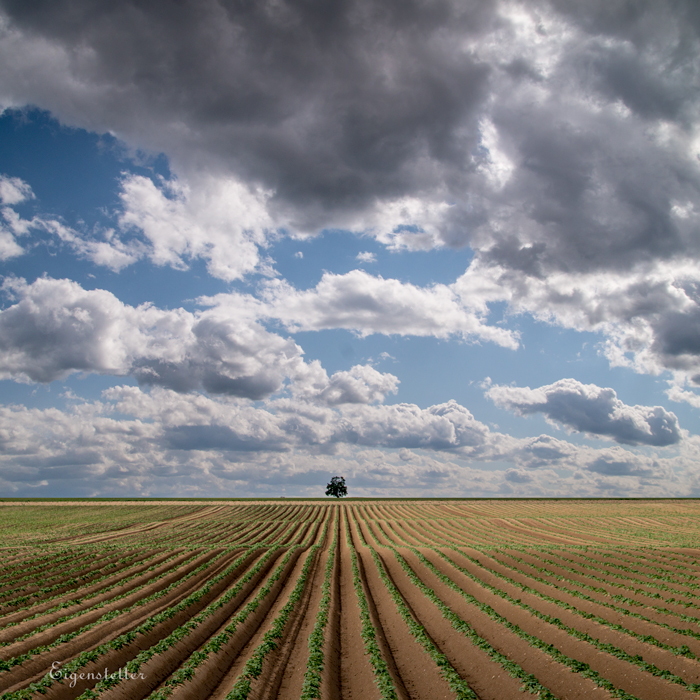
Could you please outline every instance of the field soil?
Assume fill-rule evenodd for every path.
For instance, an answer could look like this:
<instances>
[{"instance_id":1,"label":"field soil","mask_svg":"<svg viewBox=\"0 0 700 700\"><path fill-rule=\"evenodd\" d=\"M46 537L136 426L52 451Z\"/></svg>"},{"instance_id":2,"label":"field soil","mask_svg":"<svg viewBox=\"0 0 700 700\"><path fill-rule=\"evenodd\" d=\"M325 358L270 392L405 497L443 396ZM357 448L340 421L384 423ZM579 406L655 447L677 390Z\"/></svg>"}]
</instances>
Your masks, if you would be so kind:
<instances>
[{"instance_id":1,"label":"field soil","mask_svg":"<svg viewBox=\"0 0 700 700\"><path fill-rule=\"evenodd\" d=\"M426 500L222 500L212 501L0 501L0 523L6 536L0 552L0 700L193 700L296 700L512 700L533 697L567 700L678 700L697 697L700 687L700 504L691 500L588 501Z\"/></svg>"}]
</instances>

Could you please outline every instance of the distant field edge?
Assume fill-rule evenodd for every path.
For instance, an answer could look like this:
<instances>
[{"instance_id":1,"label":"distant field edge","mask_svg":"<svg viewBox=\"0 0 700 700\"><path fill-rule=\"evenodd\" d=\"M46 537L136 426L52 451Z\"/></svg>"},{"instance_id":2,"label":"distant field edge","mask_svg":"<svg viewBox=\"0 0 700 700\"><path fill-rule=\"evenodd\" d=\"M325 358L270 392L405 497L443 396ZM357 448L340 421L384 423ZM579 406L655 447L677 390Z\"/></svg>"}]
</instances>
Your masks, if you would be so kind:
<instances>
[{"instance_id":1,"label":"distant field edge","mask_svg":"<svg viewBox=\"0 0 700 700\"><path fill-rule=\"evenodd\" d=\"M582 502L617 502L621 501L654 502L700 501L700 497L683 496L673 497L433 497L429 496L421 497L348 497L338 500L325 497L291 497L280 496L278 497L0 497L0 503L14 503L25 502L29 503L46 502L83 502L87 503L144 502L251 502L267 501L272 502L284 501L291 502L295 501L304 502L312 501L330 503L376 501L384 502L407 501L418 501L479 502L483 501L508 502L521 501L534 502Z\"/></svg>"}]
</instances>

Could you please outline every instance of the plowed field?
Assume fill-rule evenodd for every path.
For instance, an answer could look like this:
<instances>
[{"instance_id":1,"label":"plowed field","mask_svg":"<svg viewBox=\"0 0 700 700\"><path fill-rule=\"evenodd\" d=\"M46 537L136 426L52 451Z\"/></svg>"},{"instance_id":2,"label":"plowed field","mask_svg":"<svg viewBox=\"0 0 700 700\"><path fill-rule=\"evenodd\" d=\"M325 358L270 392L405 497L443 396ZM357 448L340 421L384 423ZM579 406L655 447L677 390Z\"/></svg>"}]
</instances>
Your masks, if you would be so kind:
<instances>
[{"instance_id":1,"label":"plowed field","mask_svg":"<svg viewBox=\"0 0 700 700\"><path fill-rule=\"evenodd\" d=\"M407 700L542 698L672 700L700 696L700 503L695 501L291 501L50 504L0 504L3 539L0 548L0 699L198 700L297 699Z\"/></svg>"}]
</instances>

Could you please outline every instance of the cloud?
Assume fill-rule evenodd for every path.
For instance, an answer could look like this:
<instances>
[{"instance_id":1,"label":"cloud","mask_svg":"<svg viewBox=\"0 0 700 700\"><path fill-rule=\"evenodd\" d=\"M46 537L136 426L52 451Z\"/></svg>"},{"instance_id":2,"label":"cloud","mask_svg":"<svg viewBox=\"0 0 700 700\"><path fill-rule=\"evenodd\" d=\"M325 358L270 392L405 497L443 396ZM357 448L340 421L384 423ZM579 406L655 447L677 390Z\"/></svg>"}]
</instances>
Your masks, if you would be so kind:
<instances>
[{"instance_id":1,"label":"cloud","mask_svg":"<svg viewBox=\"0 0 700 700\"><path fill-rule=\"evenodd\" d=\"M179 449L261 450L272 444L276 449L325 447L332 450L343 444L382 448L420 448L437 451L455 451L464 450L468 453L483 447L491 437L488 427L476 420L467 409L453 401L423 409L414 404L372 405L365 403L347 403L330 406L299 399L273 399L264 407L254 407L227 400L193 394L179 394L170 390L156 388L147 393L136 387L117 387L106 391L105 396L121 414L136 416L140 420L163 425L168 435L175 435L181 426L201 426L201 430L188 429L177 443Z\"/></svg>"},{"instance_id":2,"label":"cloud","mask_svg":"<svg viewBox=\"0 0 700 700\"><path fill-rule=\"evenodd\" d=\"M437 284L431 287L418 287L412 284L370 275L361 270L355 270L343 275L325 273L316 287L302 292L293 288L284 280L271 280L264 285L261 296L267 306L262 313L279 320L290 330L319 330L327 328L344 328L355 331L364 336L376 333L440 337L445 338L451 335L457 335L470 340L486 340L514 349L518 343L516 334L507 330L487 325L480 316L462 306L454 293L448 286Z\"/></svg>"},{"instance_id":3,"label":"cloud","mask_svg":"<svg viewBox=\"0 0 700 700\"><path fill-rule=\"evenodd\" d=\"M397 394L399 381L393 374L381 373L369 366L356 365L348 371L338 371L331 376L327 386L320 393L318 397L322 402L330 406L344 404L366 404L383 401L386 394L390 393Z\"/></svg>"},{"instance_id":4,"label":"cloud","mask_svg":"<svg viewBox=\"0 0 700 700\"><path fill-rule=\"evenodd\" d=\"M266 246L273 225L264 207L265 194L259 191L253 192L232 178L202 176L185 185L175 179L155 181L139 175L125 175L120 185L121 208L118 212L116 227L89 233L73 229L57 219L36 216L28 221L7 205L0 210L6 225L0 224L0 255L0 259L20 255L23 251L13 238L29 233L33 229L46 231L71 248L81 257L117 272L145 257L157 265L185 269L190 261L199 258L206 261L211 276L230 281L239 279L252 272L270 273L270 263L260 255L260 249ZM30 186L20 179L0 176L0 199L4 204L13 205L35 198Z\"/></svg>"},{"instance_id":5,"label":"cloud","mask_svg":"<svg viewBox=\"0 0 700 700\"><path fill-rule=\"evenodd\" d=\"M530 438L520 441L515 448L517 455L515 459L520 466L530 469L548 468L554 466L584 466L585 462L580 461L580 449L568 442L546 435L541 435L535 438Z\"/></svg>"},{"instance_id":6,"label":"cloud","mask_svg":"<svg viewBox=\"0 0 700 700\"><path fill-rule=\"evenodd\" d=\"M11 206L22 202L34 198L34 194L28 184L19 178L0 175L0 203Z\"/></svg>"},{"instance_id":7,"label":"cloud","mask_svg":"<svg viewBox=\"0 0 700 700\"><path fill-rule=\"evenodd\" d=\"M505 473L505 480L516 484L529 483L533 481L533 475L526 471L515 469L508 469Z\"/></svg>"},{"instance_id":8,"label":"cloud","mask_svg":"<svg viewBox=\"0 0 700 700\"><path fill-rule=\"evenodd\" d=\"M65 123L116 134L133 147L166 152L178 177L166 183L129 175L123 180L120 236L138 233L140 247L118 237L73 242L80 255L116 270L139 257L177 267L202 257L214 276L230 281L269 266L261 254L272 232L315 233L326 228L343 228L374 237L391 249L471 246L476 256L466 275L450 290L422 290L423 303L432 298L445 308L433 332L421 312L398 314L408 332L472 335L515 346L504 329L485 330L473 310L484 316L493 301L506 301L514 313L524 312L568 327L602 333L610 362L645 372L681 372L679 381L700 374L697 330L700 197L698 93L686 87L697 84L700 71L697 12L693 0L648 2L631 12L617 0L606 10L564 1L395 3L353 0L328 11L310 5L264 4L252 11L216 2L183 2L175 12L167 4L123 2L96 11L86 0L64 0L38 8L7 0L2 9L0 104L35 105L50 110ZM372 334L392 325L385 317L361 319L338 307L341 326ZM291 296L313 302L349 276L329 276L316 291ZM5 232L0 247L3 257L21 254L19 244ZM317 302L308 327L332 327ZM280 314L301 328L298 309L280 307ZM4 185L10 199L22 196L12 183ZM374 280L374 286L390 293L391 282Z\"/></svg>"},{"instance_id":9,"label":"cloud","mask_svg":"<svg viewBox=\"0 0 700 700\"><path fill-rule=\"evenodd\" d=\"M25 182L18 178L11 178L0 174L0 202L3 206L0 211L0 260L7 260L22 255L24 250L17 241L15 237L25 235L31 227L32 223L20 217L12 207L34 197L31 187Z\"/></svg>"},{"instance_id":10,"label":"cloud","mask_svg":"<svg viewBox=\"0 0 700 700\"><path fill-rule=\"evenodd\" d=\"M150 178L132 175L124 179L120 196L123 207L119 220L120 228L125 231L135 229L143 235L147 242L145 253L153 263L184 269L188 259L201 258L207 260L207 269L212 276L231 281L261 268L259 248L265 245L267 232L274 226L265 208L266 194L260 191L253 192L241 183L231 178L201 177L186 186L175 180L163 182L159 188Z\"/></svg>"},{"instance_id":11,"label":"cloud","mask_svg":"<svg viewBox=\"0 0 700 700\"><path fill-rule=\"evenodd\" d=\"M4 224L0 220L0 260L16 257L26 252L17 242L17 237L25 236L34 231L44 231L54 236L69 247L80 256L98 265L117 271L137 261L144 253L144 246L138 241L131 241L126 244L111 229L101 232L102 240L87 236L67 226L56 218L48 218L36 215L29 219L24 218L11 207L36 198L29 184L18 178L10 178L0 174L0 200L4 205L0 211Z\"/></svg>"},{"instance_id":12,"label":"cloud","mask_svg":"<svg viewBox=\"0 0 700 700\"><path fill-rule=\"evenodd\" d=\"M630 406L623 403L613 389L583 384L573 379L563 379L551 384L535 389L495 385L486 390L486 396L499 406L523 415L542 413L549 419L577 431L610 437L621 444L667 446L678 443L682 437L676 416L659 406Z\"/></svg>"},{"instance_id":13,"label":"cloud","mask_svg":"<svg viewBox=\"0 0 700 700\"><path fill-rule=\"evenodd\" d=\"M186 2L175 12L165 5L127 3L97 12L79 0L70 0L28 14L20 4L4 3L3 60L7 70L1 87L6 104L36 104L51 110L63 121L96 130L111 130L133 143L168 153L180 167L225 171L274 192L273 208L301 230L322 228L336 214L338 219L374 205L375 198L392 201L405 192L440 184L432 171L449 166L451 160L466 157L479 138L471 114L484 99L489 68L459 44L496 18L490 3L477 3L472 8L444 2L437 11L421 4L349 3L327 12L311 6L262 6L249 13L233 5Z\"/></svg>"},{"instance_id":14,"label":"cloud","mask_svg":"<svg viewBox=\"0 0 700 700\"><path fill-rule=\"evenodd\" d=\"M85 290L73 281L40 278L31 284L15 279L6 279L2 288L14 297L15 303L0 311L0 377L49 382L79 371L121 376L131 374L144 383L170 387L180 391L206 390L210 392L259 399L281 389L285 380L303 365L301 349L292 341L268 332L254 320L243 305L205 310L194 314L181 309L162 310L146 304L135 307L124 304L106 290Z\"/></svg>"},{"instance_id":15,"label":"cloud","mask_svg":"<svg viewBox=\"0 0 700 700\"><path fill-rule=\"evenodd\" d=\"M170 388L180 392L202 391L258 400L281 391L288 385L295 396L326 406L381 402L388 393L396 393L399 381L394 375L380 372L367 365L357 365L346 371L338 371L329 377L318 361L304 363L301 348L291 340L265 330L257 320L261 305L249 296L222 295L219 303L194 313L182 309L164 310L145 304L135 307L124 304L107 290L86 290L73 281L40 278L30 285L19 279L6 279L2 287L14 303L0 311L0 377L39 382L50 382L78 372L135 377L140 383Z\"/></svg>"},{"instance_id":16,"label":"cloud","mask_svg":"<svg viewBox=\"0 0 700 700\"><path fill-rule=\"evenodd\" d=\"M698 261L686 257L672 263L661 261L642 264L627 270L589 272L550 272L546 276L531 272L537 266L538 248L520 248L520 269L487 262L478 255L465 273L451 286L463 306L483 315L487 313L490 304L497 301L506 301L512 313L527 313L540 320L576 330L597 332L603 337L603 351L612 365L629 367L639 372L659 374L665 371L673 372L679 382L689 381L700 372L700 328L697 321L700 316L700 277Z\"/></svg>"},{"instance_id":17,"label":"cloud","mask_svg":"<svg viewBox=\"0 0 700 700\"><path fill-rule=\"evenodd\" d=\"M359 252L356 258L359 262L366 263L376 263L376 255L370 251Z\"/></svg>"},{"instance_id":18,"label":"cloud","mask_svg":"<svg viewBox=\"0 0 700 700\"><path fill-rule=\"evenodd\" d=\"M648 3L630 13L617 1L603 14L594 6L578 9L566 2L407 2L350 1L329 10L315 5L263 4L251 11L229 3L184 1L174 12L168 4L124 2L97 10L86 0L64 0L38 8L9 0L3 3L1 96L5 105L33 104L52 111L62 122L117 134L133 146L166 152L183 180L207 172L245 184L246 191L271 193L263 205L277 224L307 234L330 227L369 231L392 248L475 245L503 261L508 241L516 234L524 245L542 245L541 260L553 269L612 268L696 248L691 235L670 216L672 203L698 200L696 111L698 67L697 21L693 1ZM184 245L171 252L177 256L189 249Z\"/></svg>"},{"instance_id":19,"label":"cloud","mask_svg":"<svg viewBox=\"0 0 700 700\"><path fill-rule=\"evenodd\" d=\"M468 410L453 400L427 409L421 409L413 404L348 407L342 414L343 420L332 440L367 446L401 448L424 448L438 450L481 447L488 440L489 430L485 425L476 420Z\"/></svg>"},{"instance_id":20,"label":"cloud","mask_svg":"<svg viewBox=\"0 0 700 700\"><path fill-rule=\"evenodd\" d=\"M0 483L5 493L101 494L158 495L290 494L317 495L332 474L345 473L353 495L424 495L546 495L553 496L636 495L697 495L700 476L697 468L700 446L694 437L678 445L678 453L668 458L639 454L618 446L598 450L543 436L521 440L491 432L455 401L425 409L405 403L396 406L346 405L333 408L293 399L276 399L258 407L231 397L176 393L170 389L121 386L104 391L101 401L87 402L73 397L69 409L29 409L18 406L0 406Z\"/></svg>"}]
</instances>

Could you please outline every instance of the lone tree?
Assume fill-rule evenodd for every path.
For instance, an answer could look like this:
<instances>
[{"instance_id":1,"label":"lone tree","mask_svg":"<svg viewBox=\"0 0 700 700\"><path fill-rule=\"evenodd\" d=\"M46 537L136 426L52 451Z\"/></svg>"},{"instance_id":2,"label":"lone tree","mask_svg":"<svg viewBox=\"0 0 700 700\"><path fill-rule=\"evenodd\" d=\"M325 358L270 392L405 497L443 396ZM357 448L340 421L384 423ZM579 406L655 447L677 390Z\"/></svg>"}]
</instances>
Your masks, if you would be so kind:
<instances>
[{"instance_id":1,"label":"lone tree","mask_svg":"<svg viewBox=\"0 0 700 700\"><path fill-rule=\"evenodd\" d=\"M347 490L344 477L334 476L327 485L325 496L332 496L339 498L347 496Z\"/></svg>"}]
</instances>

